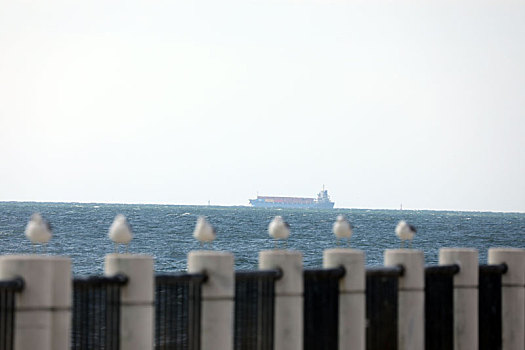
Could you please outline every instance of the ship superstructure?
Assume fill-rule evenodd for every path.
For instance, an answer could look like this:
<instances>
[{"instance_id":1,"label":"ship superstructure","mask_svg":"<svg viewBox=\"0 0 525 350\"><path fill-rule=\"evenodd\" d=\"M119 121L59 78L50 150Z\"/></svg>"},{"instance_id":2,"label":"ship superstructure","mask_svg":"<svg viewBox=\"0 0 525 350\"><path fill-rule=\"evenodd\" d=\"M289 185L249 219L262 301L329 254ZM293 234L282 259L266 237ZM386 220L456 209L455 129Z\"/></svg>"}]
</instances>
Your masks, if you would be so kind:
<instances>
[{"instance_id":1,"label":"ship superstructure","mask_svg":"<svg viewBox=\"0 0 525 350\"><path fill-rule=\"evenodd\" d=\"M317 198L299 197L264 196L260 196L258 195L256 199L250 199L249 202L253 207L276 208L307 208L328 209L332 209L335 203L331 201L327 191L323 185L323 189L317 194Z\"/></svg>"}]
</instances>

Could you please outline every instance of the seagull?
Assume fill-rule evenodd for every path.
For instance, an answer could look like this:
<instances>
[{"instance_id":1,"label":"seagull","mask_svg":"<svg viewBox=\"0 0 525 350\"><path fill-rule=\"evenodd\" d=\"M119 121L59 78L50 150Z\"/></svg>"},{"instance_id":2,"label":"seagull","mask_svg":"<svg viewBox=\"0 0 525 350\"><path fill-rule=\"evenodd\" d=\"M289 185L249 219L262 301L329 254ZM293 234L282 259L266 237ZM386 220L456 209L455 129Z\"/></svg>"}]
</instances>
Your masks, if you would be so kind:
<instances>
[{"instance_id":1,"label":"seagull","mask_svg":"<svg viewBox=\"0 0 525 350\"><path fill-rule=\"evenodd\" d=\"M25 229L25 234L27 238L31 241L34 253L35 251L35 244L44 244L44 252L48 251L47 250L47 242L51 239L52 235L52 229L50 224L38 213L34 213L31 217Z\"/></svg>"},{"instance_id":2,"label":"seagull","mask_svg":"<svg viewBox=\"0 0 525 350\"><path fill-rule=\"evenodd\" d=\"M115 252L118 253L118 244L126 244L126 252L128 252L128 247L129 243L133 237L132 234L131 227L127 221L126 217L122 214L118 214L115 218L109 229L109 237L115 244Z\"/></svg>"},{"instance_id":3,"label":"seagull","mask_svg":"<svg viewBox=\"0 0 525 350\"><path fill-rule=\"evenodd\" d=\"M333 225L333 232L337 238L337 245L339 245L339 239L342 238L347 238L347 243L349 247L350 245L350 237L352 236L353 232L352 230L353 228L349 221L348 221L344 215L338 215L337 219L336 220Z\"/></svg>"},{"instance_id":4,"label":"seagull","mask_svg":"<svg viewBox=\"0 0 525 350\"><path fill-rule=\"evenodd\" d=\"M200 241L201 247L203 246L204 242L209 242L211 247L211 243L216 237L216 229L208 222L204 216L199 216L194 230L193 235L196 239Z\"/></svg>"},{"instance_id":5,"label":"seagull","mask_svg":"<svg viewBox=\"0 0 525 350\"><path fill-rule=\"evenodd\" d=\"M401 220L398 224L395 229L396 236L401 239L401 241L402 247L407 239L408 240L410 241L410 248L412 245L412 241L414 237L417 230L414 226L409 224L405 221Z\"/></svg>"},{"instance_id":6,"label":"seagull","mask_svg":"<svg viewBox=\"0 0 525 350\"><path fill-rule=\"evenodd\" d=\"M290 232L290 225L286 222L284 220L281 216L276 216L270 223L268 227L268 229L269 235L275 239L275 247L277 247L277 240L279 240L284 239L284 240L288 239Z\"/></svg>"}]
</instances>

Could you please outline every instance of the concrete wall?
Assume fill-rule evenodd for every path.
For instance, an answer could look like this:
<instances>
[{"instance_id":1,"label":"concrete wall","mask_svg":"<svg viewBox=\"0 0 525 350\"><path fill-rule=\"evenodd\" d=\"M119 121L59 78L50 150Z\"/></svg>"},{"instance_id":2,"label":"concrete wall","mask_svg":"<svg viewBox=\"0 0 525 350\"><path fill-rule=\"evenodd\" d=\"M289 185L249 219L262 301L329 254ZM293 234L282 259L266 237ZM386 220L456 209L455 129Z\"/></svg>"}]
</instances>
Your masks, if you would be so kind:
<instances>
[{"instance_id":1,"label":"concrete wall","mask_svg":"<svg viewBox=\"0 0 525 350\"><path fill-rule=\"evenodd\" d=\"M69 350L71 319L71 259L64 257L29 255L0 256L0 281L22 276L26 287L16 296L15 350ZM208 274L208 278L202 288L201 349L233 350L235 280L234 275L234 257L230 252L194 251L188 254L188 271ZM121 349L145 350L153 349L154 335L154 281L153 258L149 256L125 254L111 254L106 257L105 274L110 276L119 273L127 275L130 282L121 290ZM275 283L275 302L274 349L279 350L303 350L303 265L301 252L284 250L268 250L259 253L259 269L280 269L284 276ZM353 249L329 249L324 252L323 267L328 268L343 266L346 272L339 285L339 350L365 350L366 314L364 252ZM409 249L385 250L385 266L404 265L404 275L399 279L398 320L398 349L403 350L419 350L424 348L424 257L421 251ZM440 264L458 264L461 270L454 278L454 349L478 349L478 253L475 249L443 248L440 252ZM489 250L489 264L506 264L508 268L502 279L502 300L503 315L502 332L503 350L525 350L525 249L495 248Z\"/></svg>"}]
</instances>

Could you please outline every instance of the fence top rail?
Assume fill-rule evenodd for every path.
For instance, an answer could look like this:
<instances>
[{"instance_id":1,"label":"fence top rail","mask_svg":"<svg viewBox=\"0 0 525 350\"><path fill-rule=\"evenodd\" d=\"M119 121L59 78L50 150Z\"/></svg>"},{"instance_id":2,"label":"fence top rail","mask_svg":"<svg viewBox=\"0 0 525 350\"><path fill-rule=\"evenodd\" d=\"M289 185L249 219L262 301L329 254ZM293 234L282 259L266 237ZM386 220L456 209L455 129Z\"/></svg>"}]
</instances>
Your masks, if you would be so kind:
<instances>
[{"instance_id":1,"label":"fence top rail","mask_svg":"<svg viewBox=\"0 0 525 350\"><path fill-rule=\"evenodd\" d=\"M440 275L448 275L452 276L460 272L460 266L457 264L452 264L450 265L439 265L425 266L425 274Z\"/></svg>"},{"instance_id":2,"label":"fence top rail","mask_svg":"<svg viewBox=\"0 0 525 350\"><path fill-rule=\"evenodd\" d=\"M504 274L508 271L508 267L507 264L503 263L502 264L486 265L479 265L479 271L483 273L503 274Z\"/></svg>"},{"instance_id":3,"label":"fence top rail","mask_svg":"<svg viewBox=\"0 0 525 350\"><path fill-rule=\"evenodd\" d=\"M20 277L16 277L10 280L6 280L0 281L0 289L3 290L7 290L12 291L19 292L23 290L25 286L25 282L23 278Z\"/></svg>"},{"instance_id":4,"label":"fence top rail","mask_svg":"<svg viewBox=\"0 0 525 350\"><path fill-rule=\"evenodd\" d=\"M179 272L171 273L155 274L155 282L165 284L175 284L185 282L190 282L203 283L207 281L208 277L206 273L195 273Z\"/></svg>"},{"instance_id":5,"label":"fence top rail","mask_svg":"<svg viewBox=\"0 0 525 350\"><path fill-rule=\"evenodd\" d=\"M335 278L339 279L343 277L346 273L346 269L342 266L338 266L340 267L331 268L317 269L305 269L304 272L304 277L326 278L326 279Z\"/></svg>"},{"instance_id":6,"label":"fence top rail","mask_svg":"<svg viewBox=\"0 0 525 350\"><path fill-rule=\"evenodd\" d=\"M396 265L398 266L379 267L367 268L366 271L366 275L367 277L371 276L384 277L400 277L404 275L404 270L405 270L404 266L400 265Z\"/></svg>"},{"instance_id":7,"label":"fence top rail","mask_svg":"<svg viewBox=\"0 0 525 350\"><path fill-rule=\"evenodd\" d=\"M235 278L238 279L245 280L243 279L258 278L256 277L263 278L265 277L272 278L275 280L282 278L283 274L282 270L280 269L270 269L268 270L239 270L235 272Z\"/></svg>"},{"instance_id":8,"label":"fence top rail","mask_svg":"<svg viewBox=\"0 0 525 350\"><path fill-rule=\"evenodd\" d=\"M92 286L109 285L113 285L122 286L127 284L128 280L128 276L122 274L118 274L113 276L78 276L73 279L74 285L81 286Z\"/></svg>"}]
</instances>

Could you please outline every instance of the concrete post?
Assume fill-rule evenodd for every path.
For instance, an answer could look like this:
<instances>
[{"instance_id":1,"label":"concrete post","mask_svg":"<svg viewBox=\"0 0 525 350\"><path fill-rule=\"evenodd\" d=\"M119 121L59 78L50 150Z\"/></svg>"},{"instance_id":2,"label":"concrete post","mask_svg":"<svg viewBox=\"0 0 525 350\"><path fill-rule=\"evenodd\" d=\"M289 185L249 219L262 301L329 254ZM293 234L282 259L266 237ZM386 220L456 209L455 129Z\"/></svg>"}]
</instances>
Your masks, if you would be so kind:
<instances>
[{"instance_id":1,"label":"concrete post","mask_svg":"<svg viewBox=\"0 0 525 350\"><path fill-rule=\"evenodd\" d=\"M259 252L259 269L263 270L272 269L281 269L283 273L283 277L275 282L275 308L274 339L274 350L303 350L303 331L304 327L303 310L304 306L303 295L304 287L303 276L302 253L297 251L279 250L268 250Z\"/></svg>"},{"instance_id":2,"label":"concrete post","mask_svg":"<svg viewBox=\"0 0 525 350\"><path fill-rule=\"evenodd\" d=\"M365 350L366 328L366 315L365 292L366 285L365 272L365 255L363 251L354 249L348 249L337 248L324 250L323 259L323 268L333 268L341 266L345 268L346 272L345 276L340 280L339 289L339 350Z\"/></svg>"},{"instance_id":3,"label":"concrete post","mask_svg":"<svg viewBox=\"0 0 525 350\"><path fill-rule=\"evenodd\" d=\"M454 350L477 350L479 341L478 324L479 317L478 312L479 308L478 303L479 266L478 253L476 249L459 248L442 248L439 252L439 264L446 265L457 264L460 268L459 273L455 274L453 279L454 291Z\"/></svg>"},{"instance_id":4,"label":"concrete post","mask_svg":"<svg viewBox=\"0 0 525 350\"><path fill-rule=\"evenodd\" d=\"M71 262L69 258L38 255L9 255L0 257L0 279L4 280L22 276L25 282L24 291L16 294L15 305L15 319L14 350L65 350L70 348L71 298Z\"/></svg>"},{"instance_id":5,"label":"concrete post","mask_svg":"<svg viewBox=\"0 0 525 350\"><path fill-rule=\"evenodd\" d=\"M507 264L508 270L502 277L502 350L521 350L525 349L524 339L525 325L525 293L524 289L525 279L525 250L514 248L490 248L488 251L488 264Z\"/></svg>"},{"instance_id":6,"label":"concrete post","mask_svg":"<svg viewBox=\"0 0 525 350\"><path fill-rule=\"evenodd\" d=\"M422 251L410 249L388 249L385 251L384 262L385 266L394 266L401 265L405 268L403 276L399 278L398 307L398 350L419 350L424 349L425 344L424 337L424 256Z\"/></svg>"},{"instance_id":7,"label":"concrete post","mask_svg":"<svg viewBox=\"0 0 525 350\"><path fill-rule=\"evenodd\" d=\"M144 350L153 349L154 337L154 295L153 260L152 256L128 254L112 254L106 255L105 260L105 276L111 276L122 274L128 276L129 280L127 284L121 288L121 310L120 333L120 350Z\"/></svg>"},{"instance_id":8,"label":"concrete post","mask_svg":"<svg viewBox=\"0 0 525 350\"><path fill-rule=\"evenodd\" d=\"M202 289L201 330L201 350L233 350L234 322L234 298L235 290L234 267L234 255L228 252L208 251L191 251L188 255L188 271L191 273L206 273L209 279L203 284Z\"/></svg>"},{"instance_id":9,"label":"concrete post","mask_svg":"<svg viewBox=\"0 0 525 350\"><path fill-rule=\"evenodd\" d=\"M52 300L53 304L52 319L52 339L51 348L55 350L69 350L71 346L71 330L72 286L71 259L64 257L52 257L53 283L53 289Z\"/></svg>"}]
</instances>

